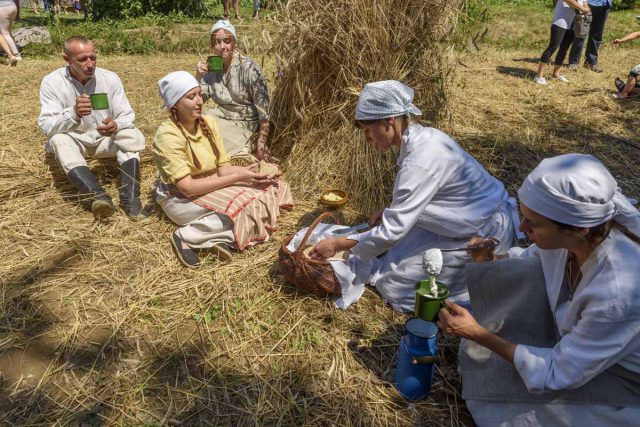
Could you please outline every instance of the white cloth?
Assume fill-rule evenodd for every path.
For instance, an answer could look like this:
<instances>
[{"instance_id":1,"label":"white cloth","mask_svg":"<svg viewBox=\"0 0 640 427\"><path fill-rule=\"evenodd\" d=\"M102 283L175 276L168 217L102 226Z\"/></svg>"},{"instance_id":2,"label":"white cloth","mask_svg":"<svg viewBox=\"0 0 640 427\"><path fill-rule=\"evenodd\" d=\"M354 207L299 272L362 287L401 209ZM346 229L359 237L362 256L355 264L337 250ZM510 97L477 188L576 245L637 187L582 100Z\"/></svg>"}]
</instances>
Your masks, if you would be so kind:
<instances>
[{"instance_id":1,"label":"white cloth","mask_svg":"<svg viewBox=\"0 0 640 427\"><path fill-rule=\"evenodd\" d=\"M509 198L502 184L492 176L451 138L437 129L411 125L403 136L398 162L400 169L396 178L391 205L383 211L381 225L363 233L347 236L352 240L358 240L358 244L351 249L351 255L345 263L349 272L334 269L343 287L368 283L376 287L386 301L399 311L413 310L416 282L427 277L422 266L422 255L427 249L436 248L447 249L461 246L474 236L495 237L502 241L498 251L507 249L514 244L516 206ZM464 251L444 253L444 266L438 280L449 287L450 295L465 299L464 264L470 260ZM386 255L378 258L386 250Z\"/></svg>"},{"instance_id":2,"label":"white cloth","mask_svg":"<svg viewBox=\"0 0 640 427\"><path fill-rule=\"evenodd\" d=\"M502 183L492 176L452 138L439 130L418 125L410 125L403 136L397 163L399 168L394 185L391 205L384 210L381 225L354 237L359 242L351 252L364 260L374 258L397 243L415 226L445 237L465 239L478 235L489 219L509 198Z\"/></svg>"},{"instance_id":3,"label":"white cloth","mask_svg":"<svg viewBox=\"0 0 640 427\"><path fill-rule=\"evenodd\" d=\"M233 232L233 222L225 216L218 214L200 206L188 199L176 197L165 190L164 185L157 185L155 193L156 201L171 220L180 227L175 231L181 239L192 248L210 248L218 244L222 243L232 247L236 244Z\"/></svg>"},{"instance_id":4,"label":"white cloth","mask_svg":"<svg viewBox=\"0 0 640 427\"><path fill-rule=\"evenodd\" d=\"M175 71L165 76L161 79L158 82L159 93L163 101L163 108L172 108L186 93L200 85L194 76L185 71Z\"/></svg>"},{"instance_id":5,"label":"white cloth","mask_svg":"<svg viewBox=\"0 0 640 427\"><path fill-rule=\"evenodd\" d=\"M71 76L67 67L62 67L45 76L41 82L40 93L41 112L38 121L39 126L49 138L58 133L74 133L74 138L89 146L95 146L97 137L95 129L107 117L112 117L117 124L117 132L127 129L134 129L135 115L127 98L120 79L115 73L96 67L94 77L84 85ZM88 94L99 93L108 93L109 110L94 110L91 115L80 118L75 112L76 98L84 93ZM142 147L138 146L128 147L128 151L139 151L145 148L143 142Z\"/></svg>"},{"instance_id":6,"label":"white cloth","mask_svg":"<svg viewBox=\"0 0 640 427\"><path fill-rule=\"evenodd\" d=\"M615 228L597 248L581 268L583 276L571 300L561 301L560 294L562 289L566 262L568 253L565 249L543 250L533 245L520 254L515 250L508 252L512 256L535 256L541 259L545 277L547 294L561 338L554 348L540 348L523 345L516 346L514 364L530 393L577 388L616 363L633 372L640 373L640 262L640 247Z\"/></svg>"},{"instance_id":7,"label":"white cloth","mask_svg":"<svg viewBox=\"0 0 640 427\"><path fill-rule=\"evenodd\" d=\"M141 145L144 149L144 136L139 130L135 129L126 129L116 133L113 137L107 137L97 136L95 145L88 145L77 139L75 133L61 133L53 135L45 146L46 151L55 155L65 174L75 167L83 166L87 166L86 158L89 157L98 159L115 157L119 165L133 158L140 160L139 152L129 151L121 149L121 145L127 147ZM84 135L82 140L86 140L86 135Z\"/></svg>"},{"instance_id":8,"label":"white cloth","mask_svg":"<svg viewBox=\"0 0 640 427\"><path fill-rule=\"evenodd\" d=\"M640 238L640 213L621 192L614 178L600 161L593 156L581 154L566 154L543 160L527 177L518 192L520 201L530 209L539 214L558 222L578 227L593 227L613 219L624 225Z\"/></svg>"},{"instance_id":9,"label":"white cloth","mask_svg":"<svg viewBox=\"0 0 640 427\"><path fill-rule=\"evenodd\" d=\"M231 33L234 38L234 40L237 40L237 36L235 28L230 22L229 20L217 20L219 21L215 22L210 31L211 35L220 29L223 29Z\"/></svg>"},{"instance_id":10,"label":"white cloth","mask_svg":"<svg viewBox=\"0 0 640 427\"><path fill-rule=\"evenodd\" d=\"M570 29L575 18L576 10L563 0L558 0L555 7L553 20L552 25L555 25L564 29ZM584 0L576 0L577 3L581 5L583 4Z\"/></svg>"},{"instance_id":11,"label":"white cloth","mask_svg":"<svg viewBox=\"0 0 640 427\"><path fill-rule=\"evenodd\" d=\"M387 80L366 84L360 94L356 107L355 120L374 120L398 116L409 115L421 115L421 111L413 104L414 90L408 86L398 81L392 80Z\"/></svg>"}]
</instances>

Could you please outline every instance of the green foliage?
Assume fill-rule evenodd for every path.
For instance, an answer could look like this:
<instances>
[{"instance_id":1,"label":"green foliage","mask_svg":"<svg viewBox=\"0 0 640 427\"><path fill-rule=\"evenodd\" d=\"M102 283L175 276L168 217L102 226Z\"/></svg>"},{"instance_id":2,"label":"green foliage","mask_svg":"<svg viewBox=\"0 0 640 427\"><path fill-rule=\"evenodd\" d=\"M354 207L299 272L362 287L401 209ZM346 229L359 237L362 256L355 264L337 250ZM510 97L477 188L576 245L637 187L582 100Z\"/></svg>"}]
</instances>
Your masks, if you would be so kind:
<instances>
[{"instance_id":1,"label":"green foliage","mask_svg":"<svg viewBox=\"0 0 640 427\"><path fill-rule=\"evenodd\" d=\"M208 10L207 6L203 0L93 0L91 3L91 13L94 20L111 19L118 19L143 16L151 14L167 14L178 13L190 16L204 16Z\"/></svg>"},{"instance_id":2,"label":"green foliage","mask_svg":"<svg viewBox=\"0 0 640 427\"><path fill-rule=\"evenodd\" d=\"M624 10L633 8L636 6L637 0L613 0L613 9L616 10Z\"/></svg>"}]
</instances>

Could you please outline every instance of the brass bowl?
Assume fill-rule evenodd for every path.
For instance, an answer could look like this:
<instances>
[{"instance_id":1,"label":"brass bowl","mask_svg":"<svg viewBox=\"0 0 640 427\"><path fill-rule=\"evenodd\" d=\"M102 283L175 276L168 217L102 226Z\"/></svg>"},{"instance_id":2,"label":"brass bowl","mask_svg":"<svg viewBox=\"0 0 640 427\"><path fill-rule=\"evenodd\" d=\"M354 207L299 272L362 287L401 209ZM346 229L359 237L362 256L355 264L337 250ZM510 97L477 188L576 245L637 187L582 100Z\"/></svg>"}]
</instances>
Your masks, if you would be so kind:
<instances>
[{"instance_id":1,"label":"brass bowl","mask_svg":"<svg viewBox=\"0 0 640 427\"><path fill-rule=\"evenodd\" d=\"M320 203L327 206L341 206L345 205L348 201L348 196L346 192L342 190L338 189L330 189L323 191L320 197ZM332 193L342 198L338 200L331 200L326 198Z\"/></svg>"}]
</instances>

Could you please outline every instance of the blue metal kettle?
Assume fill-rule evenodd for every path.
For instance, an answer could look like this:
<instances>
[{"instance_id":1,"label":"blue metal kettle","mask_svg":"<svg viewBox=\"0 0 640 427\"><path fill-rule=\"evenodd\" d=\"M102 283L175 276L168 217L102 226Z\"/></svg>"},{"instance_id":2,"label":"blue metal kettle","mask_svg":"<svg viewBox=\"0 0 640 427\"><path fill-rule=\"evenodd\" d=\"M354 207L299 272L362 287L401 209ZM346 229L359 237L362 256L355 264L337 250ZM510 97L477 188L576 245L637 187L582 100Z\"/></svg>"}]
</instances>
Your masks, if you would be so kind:
<instances>
[{"instance_id":1,"label":"blue metal kettle","mask_svg":"<svg viewBox=\"0 0 640 427\"><path fill-rule=\"evenodd\" d=\"M435 323L416 318L412 318L405 323L405 332L402 337L399 345L395 380L397 389L403 397L413 400L419 400L429 395L434 375L437 350L436 344L438 329Z\"/></svg>"}]
</instances>

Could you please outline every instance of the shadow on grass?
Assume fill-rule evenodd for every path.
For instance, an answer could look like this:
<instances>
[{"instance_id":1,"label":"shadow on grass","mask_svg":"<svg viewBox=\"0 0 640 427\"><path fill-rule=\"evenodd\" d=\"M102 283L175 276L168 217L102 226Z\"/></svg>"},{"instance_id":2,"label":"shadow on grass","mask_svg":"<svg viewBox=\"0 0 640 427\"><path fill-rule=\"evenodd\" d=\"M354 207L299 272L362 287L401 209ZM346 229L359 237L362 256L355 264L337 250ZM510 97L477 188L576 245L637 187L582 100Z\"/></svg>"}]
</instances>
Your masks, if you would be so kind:
<instances>
[{"instance_id":1,"label":"shadow on grass","mask_svg":"<svg viewBox=\"0 0 640 427\"><path fill-rule=\"evenodd\" d=\"M499 73L516 77L522 78L528 80L530 80L534 78L536 74L533 70L529 69L516 67L498 66L496 69Z\"/></svg>"}]
</instances>

